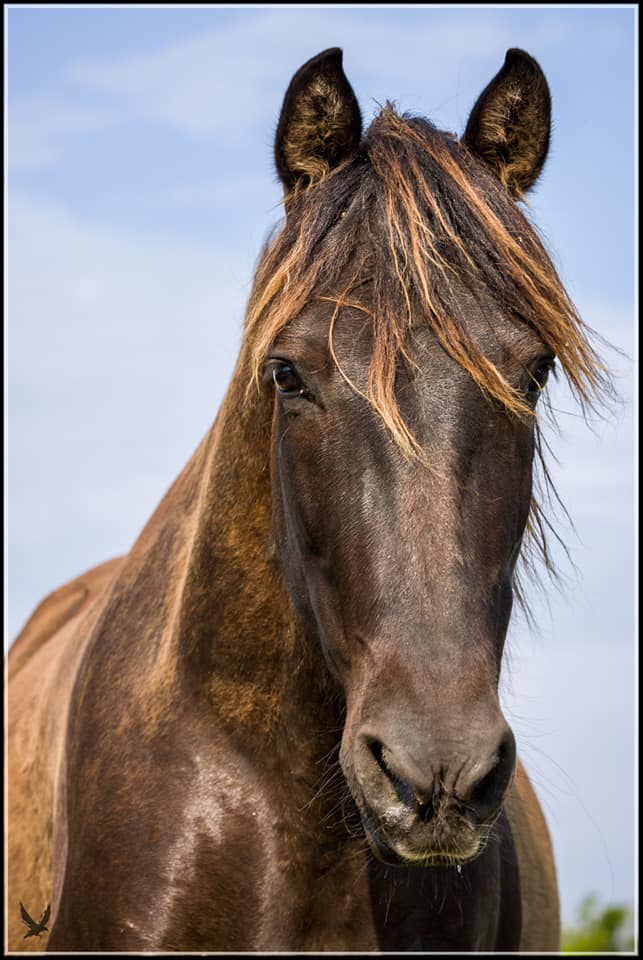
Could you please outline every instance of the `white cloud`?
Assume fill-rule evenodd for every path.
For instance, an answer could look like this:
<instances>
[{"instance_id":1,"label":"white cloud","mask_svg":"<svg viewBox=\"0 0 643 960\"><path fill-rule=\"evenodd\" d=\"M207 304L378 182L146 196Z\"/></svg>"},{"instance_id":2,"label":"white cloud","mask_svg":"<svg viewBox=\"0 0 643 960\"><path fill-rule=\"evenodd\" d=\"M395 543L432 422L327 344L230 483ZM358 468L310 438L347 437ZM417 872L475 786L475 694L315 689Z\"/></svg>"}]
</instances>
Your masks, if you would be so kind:
<instances>
[{"instance_id":1,"label":"white cloud","mask_svg":"<svg viewBox=\"0 0 643 960\"><path fill-rule=\"evenodd\" d=\"M76 98L44 95L15 97L10 102L8 113L8 144L7 155L10 169L38 169L54 165L63 159L67 146L77 138L88 138L93 134L102 132L118 122L118 114L104 104L99 106L79 103Z\"/></svg>"}]
</instances>

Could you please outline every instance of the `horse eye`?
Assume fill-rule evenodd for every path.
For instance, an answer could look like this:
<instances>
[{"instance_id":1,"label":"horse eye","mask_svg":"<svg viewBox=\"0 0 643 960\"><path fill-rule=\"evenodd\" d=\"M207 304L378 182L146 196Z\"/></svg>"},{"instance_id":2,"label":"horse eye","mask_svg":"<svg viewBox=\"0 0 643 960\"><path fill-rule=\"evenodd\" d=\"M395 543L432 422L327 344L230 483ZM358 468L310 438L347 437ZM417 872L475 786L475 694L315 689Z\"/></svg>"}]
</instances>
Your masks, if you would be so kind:
<instances>
[{"instance_id":1,"label":"horse eye","mask_svg":"<svg viewBox=\"0 0 643 960\"><path fill-rule=\"evenodd\" d=\"M304 388L300 379L292 366L284 363L280 365L273 370L273 380L279 393L284 396L294 396L304 393Z\"/></svg>"},{"instance_id":2,"label":"horse eye","mask_svg":"<svg viewBox=\"0 0 643 960\"><path fill-rule=\"evenodd\" d=\"M529 380L526 393L533 398L537 398L540 393L544 388L548 380L550 374L554 368L554 360L551 358L540 362L528 372Z\"/></svg>"}]
</instances>

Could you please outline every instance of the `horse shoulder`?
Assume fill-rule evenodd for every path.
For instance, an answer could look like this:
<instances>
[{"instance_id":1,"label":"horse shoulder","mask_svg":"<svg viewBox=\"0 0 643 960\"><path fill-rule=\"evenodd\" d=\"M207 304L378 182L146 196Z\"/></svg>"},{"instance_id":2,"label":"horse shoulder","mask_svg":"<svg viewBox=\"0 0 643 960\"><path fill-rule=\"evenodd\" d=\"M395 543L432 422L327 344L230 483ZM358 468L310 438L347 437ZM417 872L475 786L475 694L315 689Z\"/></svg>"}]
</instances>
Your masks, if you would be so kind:
<instances>
[{"instance_id":1,"label":"horse shoulder","mask_svg":"<svg viewBox=\"0 0 643 960\"><path fill-rule=\"evenodd\" d=\"M122 558L114 558L92 568L46 596L36 608L29 618L9 650L8 657L8 670L12 680L18 672L38 651L42 646L53 638L69 620L81 613L93 602L111 580L122 563Z\"/></svg>"},{"instance_id":2,"label":"horse shoulder","mask_svg":"<svg viewBox=\"0 0 643 960\"><path fill-rule=\"evenodd\" d=\"M555 867L550 836L540 804L522 763L518 760L514 782L507 795L505 805L512 831L518 862L520 878L522 917L521 951L558 951L560 947L560 916Z\"/></svg>"},{"instance_id":3,"label":"horse shoulder","mask_svg":"<svg viewBox=\"0 0 643 960\"><path fill-rule=\"evenodd\" d=\"M46 597L31 616L9 651L7 663L9 677L8 786L8 819L10 828L8 852L8 877L10 888L10 913L8 919L9 949L42 951L45 937L24 938L25 928L17 908L20 901L37 920L51 901L55 911L57 893L54 872L54 846L64 842L60 829L60 793L67 711L77 669L97 611L122 561L114 559L93 568Z\"/></svg>"}]
</instances>

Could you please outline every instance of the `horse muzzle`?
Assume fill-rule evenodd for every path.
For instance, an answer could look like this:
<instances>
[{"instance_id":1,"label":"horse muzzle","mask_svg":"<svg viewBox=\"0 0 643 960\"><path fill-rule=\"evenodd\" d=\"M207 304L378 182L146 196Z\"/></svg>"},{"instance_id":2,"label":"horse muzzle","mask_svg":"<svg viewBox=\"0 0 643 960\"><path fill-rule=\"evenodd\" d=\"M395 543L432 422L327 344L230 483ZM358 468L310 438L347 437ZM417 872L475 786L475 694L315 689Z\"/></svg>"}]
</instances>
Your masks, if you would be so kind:
<instances>
[{"instance_id":1,"label":"horse muzzle","mask_svg":"<svg viewBox=\"0 0 643 960\"><path fill-rule=\"evenodd\" d=\"M449 750L436 744L421 765L400 748L393 749L371 730L363 729L356 738L352 776L347 778L359 810L370 847L377 858L389 864L452 865L468 862L480 853L502 806L502 802L515 770L516 749L513 735L503 720L502 729L493 749L472 754L464 749Z\"/></svg>"}]
</instances>

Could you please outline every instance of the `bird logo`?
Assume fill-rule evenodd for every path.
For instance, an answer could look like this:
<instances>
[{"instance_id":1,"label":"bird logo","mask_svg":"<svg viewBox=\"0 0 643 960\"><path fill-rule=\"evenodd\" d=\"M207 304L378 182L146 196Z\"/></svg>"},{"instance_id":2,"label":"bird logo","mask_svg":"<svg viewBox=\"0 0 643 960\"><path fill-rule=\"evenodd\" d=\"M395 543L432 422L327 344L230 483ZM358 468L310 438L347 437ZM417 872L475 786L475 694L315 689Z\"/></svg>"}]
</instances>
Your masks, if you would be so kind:
<instances>
[{"instance_id":1,"label":"bird logo","mask_svg":"<svg viewBox=\"0 0 643 960\"><path fill-rule=\"evenodd\" d=\"M39 921L36 923L29 914L21 901L20 903L20 910L22 919L28 928L28 932L25 934L24 939L34 936L40 937L41 933L48 930L47 923L49 919L52 905L48 905Z\"/></svg>"}]
</instances>

